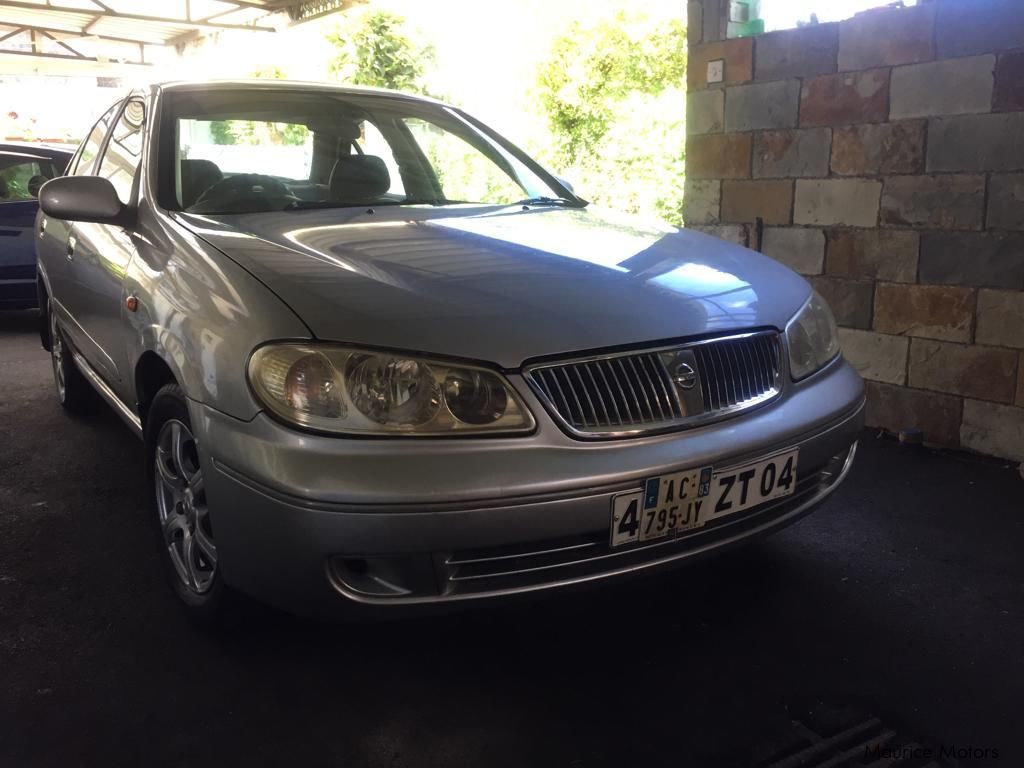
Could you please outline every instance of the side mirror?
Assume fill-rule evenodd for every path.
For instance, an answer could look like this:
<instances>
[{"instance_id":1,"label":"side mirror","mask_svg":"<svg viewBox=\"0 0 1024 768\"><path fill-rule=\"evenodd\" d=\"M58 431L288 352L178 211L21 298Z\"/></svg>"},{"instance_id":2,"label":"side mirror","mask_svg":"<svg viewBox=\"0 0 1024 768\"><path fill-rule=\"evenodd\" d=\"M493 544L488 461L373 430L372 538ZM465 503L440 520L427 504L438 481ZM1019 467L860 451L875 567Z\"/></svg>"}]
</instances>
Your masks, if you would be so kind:
<instances>
[{"instance_id":1,"label":"side mirror","mask_svg":"<svg viewBox=\"0 0 1024 768\"><path fill-rule=\"evenodd\" d=\"M41 209L46 215L59 219L73 221L120 225L127 225L127 208L121 202L112 184L107 179L95 176L68 176L53 179L43 184L39 191L39 201Z\"/></svg>"},{"instance_id":2,"label":"side mirror","mask_svg":"<svg viewBox=\"0 0 1024 768\"><path fill-rule=\"evenodd\" d=\"M556 175L553 177L564 187L571 193L576 194L573 185L566 179L560 176Z\"/></svg>"}]
</instances>

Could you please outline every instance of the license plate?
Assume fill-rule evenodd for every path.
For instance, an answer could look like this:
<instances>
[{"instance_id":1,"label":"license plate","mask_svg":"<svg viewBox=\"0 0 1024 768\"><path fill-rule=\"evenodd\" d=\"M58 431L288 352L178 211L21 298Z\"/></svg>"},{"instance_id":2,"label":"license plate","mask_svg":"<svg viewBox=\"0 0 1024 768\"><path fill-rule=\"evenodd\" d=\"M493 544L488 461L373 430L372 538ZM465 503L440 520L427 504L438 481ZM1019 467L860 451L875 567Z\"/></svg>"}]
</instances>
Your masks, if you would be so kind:
<instances>
[{"instance_id":1,"label":"license plate","mask_svg":"<svg viewBox=\"0 0 1024 768\"><path fill-rule=\"evenodd\" d=\"M646 480L643 489L613 496L610 541L612 547L663 538L701 527L712 521L749 509L765 502L790 495L796 490L798 450L792 450L742 466L716 472L712 467L699 467Z\"/></svg>"}]
</instances>

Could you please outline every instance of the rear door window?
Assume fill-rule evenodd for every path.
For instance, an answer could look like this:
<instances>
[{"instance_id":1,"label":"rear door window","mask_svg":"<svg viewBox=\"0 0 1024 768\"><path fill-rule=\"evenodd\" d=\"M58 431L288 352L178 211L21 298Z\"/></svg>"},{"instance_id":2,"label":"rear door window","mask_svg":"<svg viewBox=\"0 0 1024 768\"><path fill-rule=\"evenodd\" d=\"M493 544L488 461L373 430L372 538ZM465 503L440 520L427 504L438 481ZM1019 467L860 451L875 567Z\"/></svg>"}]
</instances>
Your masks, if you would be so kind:
<instances>
[{"instance_id":1,"label":"rear door window","mask_svg":"<svg viewBox=\"0 0 1024 768\"><path fill-rule=\"evenodd\" d=\"M258 174L293 180L308 180L312 163L313 135L304 124L264 121L234 118L216 120L184 119L179 122L178 130L180 143L179 155L182 160L201 160L213 163L226 176L242 174Z\"/></svg>"},{"instance_id":2,"label":"rear door window","mask_svg":"<svg viewBox=\"0 0 1024 768\"><path fill-rule=\"evenodd\" d=\"M26 159L14 157L4 157L0 154L0 204L37 199L39 189L45 181L57 176L58 172L53 162L45 159Z\"/></svg>"}]
</instances>

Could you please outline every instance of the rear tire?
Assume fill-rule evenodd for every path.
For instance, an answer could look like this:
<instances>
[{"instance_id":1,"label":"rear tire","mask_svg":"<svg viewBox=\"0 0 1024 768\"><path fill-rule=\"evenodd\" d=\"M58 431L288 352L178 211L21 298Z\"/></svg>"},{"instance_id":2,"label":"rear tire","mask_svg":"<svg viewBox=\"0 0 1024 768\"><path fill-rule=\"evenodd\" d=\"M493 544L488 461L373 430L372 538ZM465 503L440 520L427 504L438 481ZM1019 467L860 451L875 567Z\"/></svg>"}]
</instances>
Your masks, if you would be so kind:
<instances>
[{"instance_id":1,"label":"rear tire","mask_svg":"<svg viewBox=\"0 0 1024 768\"><path fill-rule=\"evenodd\" d=\"M51 360L56 391L60 404L69 412L75 415L87 415L95 411L97 397L91 386L74 361L72 351L60 327L51 301L47 301L45 314L49 329Z\"/></svg>"},{"instance_id":2,"label":"rear tire","mask_svg":"<svg viewBox=\"0 0 1024 768\"><path fill-rule=\"evenodd\" d=\"M203 625L214 625L225 617L230 594L220 575L202 468L198 456L198 445L192 429L185 395L176 383L163 385L154 397L146 419L145 440L151 504L157 528L160 555L171 587L192 620Z\"/></svg>"}]
</instances>

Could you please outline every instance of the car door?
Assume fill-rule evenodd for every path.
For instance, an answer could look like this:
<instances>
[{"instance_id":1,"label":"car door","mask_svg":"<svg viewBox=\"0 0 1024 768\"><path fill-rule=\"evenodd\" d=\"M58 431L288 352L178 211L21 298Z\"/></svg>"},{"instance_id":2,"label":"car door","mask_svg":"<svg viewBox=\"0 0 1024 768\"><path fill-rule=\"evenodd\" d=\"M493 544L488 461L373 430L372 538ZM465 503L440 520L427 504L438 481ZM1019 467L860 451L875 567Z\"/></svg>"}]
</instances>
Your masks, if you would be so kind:
<instances>
[{"instance_id":1,"label":"car door","mask_svg":"<svg viewBox=\"0 0 1024 768\"><path fill-rule=\"evenodd\" d=\"M72 308L78 303L75 296L77 289L74 282L72 256L75 239L75 223L49 217L41 212L37 218L38 235L36 246L40 267L45 273L51 300L65 334L74 346L92 362L96 355ZM121 106L120 102L107 110L94 126L70 162L67 171L69 175L91 174L112 122Z\"/></svg>"},{"instance_id":2,"label":"car door","mask_svg":"<svg viewBox=\"0 0 1024 768\"><path fill-rule=\"evenodd\" d=\"M12 309L33 307L36 303L36 262L34 238L34 223L38 206L38 189L45 181L59 174L56 165L49 157L28 152L0 151L0 308Z\"/></svg>"},{"instance_id":3,"label":"car door","mask_svg":"<svg viewBox=\"0 0 1024 768\"><path fill-rule=\"evenodd\" d=\"M90 345L90 361L112 388L123 397L129 395L126 384L127 350L124 280L130 261L136 253L132 232L119 225L75 222L67 245L72 271L71 310ZM143 98L133 97L126 100L113 124L92 172L109 180L125 206L133 204L142 153L146 107Z\"/></svg>"}]
</instances>

